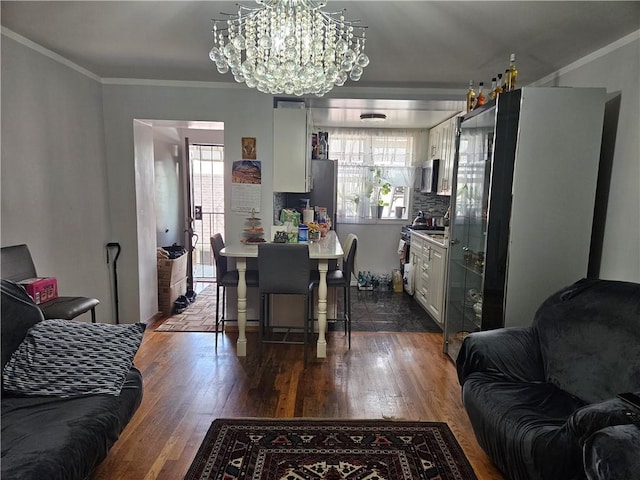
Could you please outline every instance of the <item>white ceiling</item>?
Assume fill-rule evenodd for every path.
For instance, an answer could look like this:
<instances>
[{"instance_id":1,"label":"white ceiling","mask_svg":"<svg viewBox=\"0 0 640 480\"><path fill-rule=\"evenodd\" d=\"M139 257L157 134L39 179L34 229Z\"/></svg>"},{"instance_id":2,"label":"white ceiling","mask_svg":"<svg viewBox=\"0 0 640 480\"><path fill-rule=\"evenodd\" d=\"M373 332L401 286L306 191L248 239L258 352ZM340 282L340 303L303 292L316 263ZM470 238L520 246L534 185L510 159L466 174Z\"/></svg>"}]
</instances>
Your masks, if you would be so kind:
<instances>
[{"instance_id":1,"label":"white ceiling","mask_svg":"<svg viewBox=\"0 0 640 480\"><path fill-rule=\"evenodd\" d=\"M371 60L360 81L335 88L329 98L308 98L317 125L360 125L359 114L374 111L388 114L387 126L432 127L462 107L460 101L470 79L490 83L492 77L507 67L510 53L516 52L521 84L525 85L546 77L588 54L640 29L640 2L598 1L496 1L445 1L330 1L325 10L334 11L346 8L346 19L358 19L367 26L367 52ZM235 12L237 1L2 1L0 5L2 26L64 57L104 79L125 78L171 81L234 82L230 74L220 75L207 57L211 44L211 18L221 18L220 12ZM244 5L254 4L249 0L240 2Z\"/></svg>"}]
</instances>

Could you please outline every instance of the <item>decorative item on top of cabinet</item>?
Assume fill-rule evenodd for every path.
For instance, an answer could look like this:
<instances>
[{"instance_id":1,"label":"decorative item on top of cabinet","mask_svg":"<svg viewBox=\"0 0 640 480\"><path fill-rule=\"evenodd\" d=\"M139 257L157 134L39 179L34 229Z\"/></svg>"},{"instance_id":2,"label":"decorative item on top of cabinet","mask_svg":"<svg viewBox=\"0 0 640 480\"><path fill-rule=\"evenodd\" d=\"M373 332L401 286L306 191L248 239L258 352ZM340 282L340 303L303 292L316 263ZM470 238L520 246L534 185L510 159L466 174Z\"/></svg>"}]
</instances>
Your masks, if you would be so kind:
<instances>
[{"instance_id":1,"label":"decorative item on top of cabinet","mask_svg":"<svg viewBox=\"0 0 640 480\"><path fill-rule=\"evenodd\" d=\"M278 192L303 193L310 191L310 165L311 157L310 134L310 116L305 108L275 108L273 112L274 131L273 180L273 191Z\"/></svg>"}]
</instances>

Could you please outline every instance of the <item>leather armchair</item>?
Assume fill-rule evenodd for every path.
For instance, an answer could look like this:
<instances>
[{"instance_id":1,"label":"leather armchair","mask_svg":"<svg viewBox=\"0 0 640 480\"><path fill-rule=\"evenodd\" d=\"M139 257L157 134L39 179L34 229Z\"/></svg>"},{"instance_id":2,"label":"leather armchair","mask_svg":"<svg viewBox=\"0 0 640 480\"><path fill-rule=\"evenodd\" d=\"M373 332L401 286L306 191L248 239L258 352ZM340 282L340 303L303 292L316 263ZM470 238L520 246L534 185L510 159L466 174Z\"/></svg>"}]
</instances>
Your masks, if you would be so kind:
<instances>
[{"instance_id":1,"label":"leather armchair","mask_svg":"<svg viewBox=\"0 0 640 480\"><path fill-rule=\"evenodd\" d=\"M19 282L26 279L38 277L35 266L28 248L26 244L1 247L1 273L3 279ZM95 307L100 303L98 299L86 297L76 297L62 296L39 304L38 307L42 310L45 319L63 319L70 320L75 318L80 315L90 311L92 324L96 322L95 313Z\"/></svg>"}]
</instances>

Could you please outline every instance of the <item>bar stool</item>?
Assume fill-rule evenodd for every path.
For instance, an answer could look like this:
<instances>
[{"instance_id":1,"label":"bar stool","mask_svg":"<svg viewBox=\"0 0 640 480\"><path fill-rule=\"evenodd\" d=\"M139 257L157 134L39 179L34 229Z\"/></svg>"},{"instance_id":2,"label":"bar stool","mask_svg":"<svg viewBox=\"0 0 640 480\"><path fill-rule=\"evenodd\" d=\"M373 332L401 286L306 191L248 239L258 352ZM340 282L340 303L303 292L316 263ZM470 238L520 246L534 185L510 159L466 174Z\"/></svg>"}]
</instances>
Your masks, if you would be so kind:
<instances>
[{"instance_id":1,"label":"bar stool","mask_svg":"<svg viewBox=\"0 0 640 480\"><path fill-rule=\"evenodd\" d=\"M259 279L258 286L261 299L259 336L261 353L263 343L304 344L304 361L306 366L309 323L308 313L312 284L310 279L311 267L308 245L304 244L293 244L259 243L258 248L258 265ZM264 339L264 331L270 329L270 297L275 294L303 295L305 300L303 315L303 321L302 328L298 325L292 326L279 325L275 328L286 330L282 340ZM303 342L288 339L289 333L296 330L303 330Z\"/></svg>"},{"instance_id":2,"label":"bar stool","mask_svg":"<svg viewBox=\"0 0 640 480\"><path fill-rule=\"evenodd\" d=\"M226 295L226 287L237 287L239 279L239 274L238 270L228 270L227 258L219 253L226 246L220 233L213 235L210 239L216 266L216 286L217 290L216 303L215 349L217 350L219 323L223 325L221 331L224 332ZM248 270L244 273L247 287L258 287L258 272L255 270ZM221 307L222 315L219 315L221 298L220 291L222 287L222 305Z\"/></svg>"},{"instance_id":3,"label":"bar stool","mask_svg":"<svg viewBox=\"0 0 640 480\"><path fill-rule=\"evenodd\" d=\"M344 321L344 326L345 334L348 338L348 347L350 350L351 344L351 294L350 287L351 277L354 273L358 239L355 234L348 234L345 244L347 249L343 261L342 269L329 270L326 277L327 287L343 288L344 310L343 318L330 319ZM312 288L317 288L320 281L319 272L315 270L312 274ZM308 316L313 317L312 313Z\"/></svg>"}]
</instances>

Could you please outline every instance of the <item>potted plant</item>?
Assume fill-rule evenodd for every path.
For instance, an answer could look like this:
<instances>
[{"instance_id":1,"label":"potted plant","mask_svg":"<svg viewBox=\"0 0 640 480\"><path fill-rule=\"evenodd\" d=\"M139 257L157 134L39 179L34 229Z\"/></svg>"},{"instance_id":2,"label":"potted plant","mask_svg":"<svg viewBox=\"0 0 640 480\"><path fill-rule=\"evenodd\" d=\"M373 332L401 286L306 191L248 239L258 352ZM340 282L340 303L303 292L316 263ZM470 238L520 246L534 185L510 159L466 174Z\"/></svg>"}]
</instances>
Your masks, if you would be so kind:
<instances>
[{"instance_id":1,"label":"potted plant","mask_svg":"<svg viewBox=\"0 0 640 480\"><path fill-rule=\"evenodd\" d=\"M372 178L368 185L367 192L371 199L371 207L372 217L376 218L381 218L385 206L389 206L384 201L382 197L388 194L391 190L392 186L387 180L383 178L381 168L371 168Z\"/></svg>"},{"instance_id":2,"label":"potted plant","mask_svg":"<svg viewBox=\"0 0 640 480\"><path fill-rule=\"evenodd\" d=\"M388 182L386 182L380 186L378 190L377 218L381 218L383 213L384 207L389 205L388 203L383 201L381 197L388 194L391 190L391 184Z\"/></svg>"}]
</instances>

